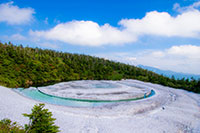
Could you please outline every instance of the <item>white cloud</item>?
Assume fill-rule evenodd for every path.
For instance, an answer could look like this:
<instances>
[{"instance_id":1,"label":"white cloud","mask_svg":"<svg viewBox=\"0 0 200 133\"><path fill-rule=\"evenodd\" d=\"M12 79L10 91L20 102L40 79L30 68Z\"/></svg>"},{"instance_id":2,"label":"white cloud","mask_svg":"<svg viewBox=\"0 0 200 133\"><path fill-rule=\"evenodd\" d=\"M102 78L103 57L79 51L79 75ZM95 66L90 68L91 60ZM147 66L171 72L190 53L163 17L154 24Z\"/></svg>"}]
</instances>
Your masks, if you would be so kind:
<instances>
[{"instance_id":1,"label":"white cloud","mask_svg":"<svg viewBox=\"0 0 200 133\"><path fill-rule=\"evenodd\" d=\"M134 61L136 61L137 58L135 57L128 57L126 58L125 59L125 60Z\"/></svg>"},{"instance_id":2,"label":"white cloud","mask_svg":"<svg viewBox=\"0 0 200 133\"><path fill-rule=\"evenodd\" d=\"M119 23L119 27L114 27L108 24L100 25L98 23L91 21L69 21L71 22L57 24L54 28L44 31L31 31L30 34L38 38L43 38L49 40L55 40L60 41L71 44L80 45L97 46L109 44L116 45L136 42L140 36L145 35L152 35L170 37L183 37L200 38L200 10L192 10L190 11L184 12L176 16L172 16L166 12L159 12L155 11L149 12L141 19L122 19Z\"/></svg>"},{"instance_id":3,"label":"white cloud","mask_svg":"<svg viewBox=\"0 0 200 133\"><path fill-rule=\"evenodd\" d=\"M196 1L198 2L195 2L192 4L188 6L181 7L179 3L175 3L173 6L173 9L178 12L185 12L195 10L199 8L200 6L200 1Z\"/></svg>"},{"instance_id":4,"label":"white cloud","mask_svg":"<svg viewBox=\"0 0 200 133\"><path fill-rule=\"evenodd\" d=\"M46 48L59 49L60 47L58 45L47 42L42 42L44 43L39 43L39 45Z\"/></svg>"},{"instance_id":5,"label":"white cloud","mask_svg":"<svg viewBox=\"0 0 200 133\"><path fill-rule=\"evenodd\" d=\"M21 24L25 24L29 22L33 19L33 16L32 16L35 12L34 13L34 9L30 8L19 8L18 6L14 6L13 3L14 2L10 2L6 3L0 4L0 22L5 22L12 25L16 24L17 25Z\"/></svg>"},{"instance_id":6,"label":"white cloud","mask_svg":"<svg viewBox=\"0 0 200 133\"><path fill-rule=\"evenodd\" d=\"M59 24L53 28L47 31L30 31L30 34L38 37L42 37L49 40L57 40L68 43L73 44L82 45L97 46L107 44L120 44L132 42L136 40L136 37L116 28L109 25L110 24L105 24L101 26L94 22L90 21L70 21L72 22L63 23Z\"/></svg>"},{"instance_id":7,"label":"white cloud","mask_svg":"<svg viewBox=\"0 0 200 133\"><path fill-rule=\"evenodd\" d=\"M141 64L149 66L157 66L161 69L168 70L172 70L172 71L188 73L196 74L200 74L200 68L199 70L200 62L200 46L190 45L182 45L178 46L172 46L171 48L163 50L147 52L143 54L138 56L137 59L136 64ZM158 54L155 54L156 53Z\"/></svg>"},{"instance_id":8,"label":"white cloud","mask_svg":"<svg viewBox=\"0 0 200 133\"><path fill-rule=\"evenodd\" d=\"M153 67L156 67L160 69L167 70L171 70L177 72L189 73L194 74L200 74L200 68L199 70L200 62L200 46L190 45L182 45L178 46L173 46L167 49L161 50L149 50L136 52L118 53L112 53L96 54L96 56L103 57L108 59L125 63L134 65L138 65L140 64Z\"/></svg>"},{"instance_id":9,"label":"white cloud","mask_svg":"<svg viewBox=\"0 0 200 133\"><path fill-rule=\"evenodd\" d=\"M17 34L13 34L10 38L12 39L10 40L27 40L25 39L27 38L22 35L18 33Z\"/></svg>"},{"instance_id":10,"label":"white cloud","mask_svg":"<svg viewBox=\"0 0 200 133\"><path fill-rule=\"evenodd\" d=\"M161 51L154 51L154 53L153 51L151 55L154 57L164 57L166 55Z\"/></svg>"},{"instance_id":11,"label":"white cloud","mask_svg":"<svg viewBox=\"0 0 200 133\"><path fill-rule=\"evenodd\" d=\"M193 3L191 7L194 8L199 8L200 6L200 1Z\"/></svg>"},{"instance_id":12,"label":"white cloud","mask_svg":"<svg viewBox=\"0 0 200 133\"><path fill-rule=\"evenodd\" d=\"M180 46L174 46L167 50L166 52L171 55L179 56L183 56L187 58L196 58L200 59L200 46L190 45L184 45Z\"/></svg>"},{"instance_id":13,"label":"white cloud","mask_svg":"<svg viewBox=\"0 0 200 133\"><path fill-rule=\"evenodd\" d=\"M173 10L180 12L181 12L181 8L179 3L175 3L173 6Z\"/></svg>"},{"instance_id":14,"label":"white cloud","mask_svg":"<svg viewBox=\"0 0 200 133\"><path fill-rule=\"evenodd\" d=\"M120 21L119 24L124 25L122 26L126 28L126 30L133 34L142 35L154 35L172 37L172 36L183 37L193 37L197 38L200 37L200 12L197 10L192 10L194 11L190 11L182 13L175 17L173 17L169 14L166 12L160 12L154 11L147 13L145 17L141 19L125 19Z\"/></svg>"},{"instance_id":15,"label":"white cloud","mask_svg":"<svg viewBox=\"0 0 200 133\"><path fill-rule=\"evenodd\" d=\"M6 35L2 36L2 38L8 41L18 40L22 41L20 40L26 40L26 37L18 33L16 34L15 34L8 36Z\"/></svg>"}]
</instances>

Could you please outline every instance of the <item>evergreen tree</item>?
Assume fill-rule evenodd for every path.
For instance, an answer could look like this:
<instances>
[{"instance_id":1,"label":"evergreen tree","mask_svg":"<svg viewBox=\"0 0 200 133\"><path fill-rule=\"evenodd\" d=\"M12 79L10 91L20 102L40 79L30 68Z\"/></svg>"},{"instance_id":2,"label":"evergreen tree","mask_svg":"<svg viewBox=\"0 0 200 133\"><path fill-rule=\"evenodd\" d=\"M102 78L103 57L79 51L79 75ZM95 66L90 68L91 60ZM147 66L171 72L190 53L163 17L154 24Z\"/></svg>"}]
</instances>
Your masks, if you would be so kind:
<instances>
[{"instance_id":1,"label":"evergreen tree","mask_svg":"<svg viewBox=\"0 0 200 133\"><path fill-rule=\"evenodd\" d=\"M22 114L26 117L29 117L29 124L26 124L25 127L26 133L55 133L59 132L59 127L54 124L55 118L52 118L52 113L47 110L49 109L44 109L45 104L38 104L40 105L35 105L32 110L32 113L30 114Z\"/></svg>"}]
</instances>

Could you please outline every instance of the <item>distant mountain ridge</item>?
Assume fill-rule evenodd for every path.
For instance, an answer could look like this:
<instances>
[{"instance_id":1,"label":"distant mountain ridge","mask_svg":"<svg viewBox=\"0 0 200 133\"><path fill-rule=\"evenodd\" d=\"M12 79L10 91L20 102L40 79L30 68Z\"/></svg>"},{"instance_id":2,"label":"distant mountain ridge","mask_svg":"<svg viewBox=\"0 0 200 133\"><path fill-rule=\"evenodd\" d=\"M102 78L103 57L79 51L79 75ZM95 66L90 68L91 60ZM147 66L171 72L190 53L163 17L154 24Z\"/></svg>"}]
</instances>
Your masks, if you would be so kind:
<instances>
[{"instance_id":1,"label":"distant mountain ridge","mask_svg":"<svg viewBox=\"0 0 200 133\"><path fill-rule=\"evenodd\" d=\"M163 70L156 68L148 66L140 65L138 65L138 67L148 70L154 72L158 74L161 74L170 78L173 76L176 78L174 79L182 79L183 78L188 79L186 78L191 79L192 77L197 80L200 79L200 75L191 74L183 73L176 72L168 70Z\"/></svg>"}]
</instances>

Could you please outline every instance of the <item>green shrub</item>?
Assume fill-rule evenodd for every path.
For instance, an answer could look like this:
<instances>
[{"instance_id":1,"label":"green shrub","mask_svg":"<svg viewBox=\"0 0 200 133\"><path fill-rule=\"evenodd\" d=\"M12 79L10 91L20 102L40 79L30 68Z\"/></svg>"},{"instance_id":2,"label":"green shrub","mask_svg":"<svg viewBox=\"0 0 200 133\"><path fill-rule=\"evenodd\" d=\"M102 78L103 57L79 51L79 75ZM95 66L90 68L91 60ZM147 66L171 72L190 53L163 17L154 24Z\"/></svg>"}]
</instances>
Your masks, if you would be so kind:
<instances>
[{"instance_id":1,"label":"green shrub","mask_svg":"<svg viewBox=\"0 0 200 133\"><path fill-rule=\"evenodd\" d=\"M24 129L15 122L12 123L12 121L8 119L4 119L0 121L0 133L25 133Z\"/></svg>"}]
</instances>

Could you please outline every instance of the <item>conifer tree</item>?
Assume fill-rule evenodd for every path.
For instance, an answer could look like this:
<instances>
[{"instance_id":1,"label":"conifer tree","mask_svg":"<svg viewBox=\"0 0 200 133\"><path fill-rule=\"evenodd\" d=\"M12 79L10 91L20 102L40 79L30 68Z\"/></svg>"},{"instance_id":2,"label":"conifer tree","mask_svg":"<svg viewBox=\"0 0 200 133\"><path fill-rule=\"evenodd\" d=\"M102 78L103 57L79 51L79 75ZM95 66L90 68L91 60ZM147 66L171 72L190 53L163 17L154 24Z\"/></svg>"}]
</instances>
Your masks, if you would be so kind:
<instances>
[{"instance_id":1,"label":"conifer tree","mask_svg":"<svg viewBox=\"0 0 200 133\"><path fill-rule=\"evenodd\" d=\"M25 127L26 133L55 133L59 132L59 127L55 125L54 121L57 119L53 118L52 117L52 113L47 110L49 109L44 109L45 104L38 104L40 105L35 105L32 110L32 113L30 114L22 114L26 117L29 117L29 124L26 124Z\"/></svg>"}]
</instances>

